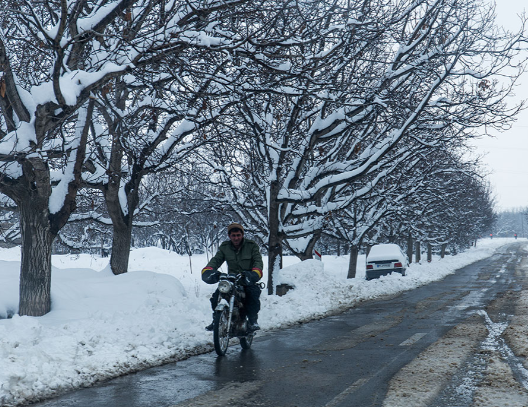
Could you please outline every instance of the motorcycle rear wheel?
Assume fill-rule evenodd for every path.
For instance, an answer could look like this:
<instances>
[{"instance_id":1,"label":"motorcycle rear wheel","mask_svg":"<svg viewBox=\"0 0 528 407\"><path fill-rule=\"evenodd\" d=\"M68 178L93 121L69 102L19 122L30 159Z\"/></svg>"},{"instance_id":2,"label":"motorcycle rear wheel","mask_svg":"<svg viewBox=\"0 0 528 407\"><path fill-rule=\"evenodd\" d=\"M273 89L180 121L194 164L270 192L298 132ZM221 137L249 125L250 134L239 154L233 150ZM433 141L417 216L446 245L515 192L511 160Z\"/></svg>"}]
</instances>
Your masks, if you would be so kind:
<instances>
[{"instance_id":1,"label":"motorcycle rear wheel","mask_svg":"<svg viewBox=\"0 0 528 407\"><path fill-rule=\"evenodd\" d=\"M228 321L228 313L227 309L224 309L220 311L215 311L214 316L213 336L214 342L214 346L216 353L220 356L224 356L227 351L229 342Z\"/></svg>"},{"instance_id":2,"label":"motorcycle rear wheel","mask_svg":"<svg viewBox=\"0 0 528 407\"><path fill-rule=\"evenodd\" d=\"M240 337L240 344L243 349L250 349L251 347L254 335L252 334L250 334L244 337Z\"/></svg>"}]
</instances>

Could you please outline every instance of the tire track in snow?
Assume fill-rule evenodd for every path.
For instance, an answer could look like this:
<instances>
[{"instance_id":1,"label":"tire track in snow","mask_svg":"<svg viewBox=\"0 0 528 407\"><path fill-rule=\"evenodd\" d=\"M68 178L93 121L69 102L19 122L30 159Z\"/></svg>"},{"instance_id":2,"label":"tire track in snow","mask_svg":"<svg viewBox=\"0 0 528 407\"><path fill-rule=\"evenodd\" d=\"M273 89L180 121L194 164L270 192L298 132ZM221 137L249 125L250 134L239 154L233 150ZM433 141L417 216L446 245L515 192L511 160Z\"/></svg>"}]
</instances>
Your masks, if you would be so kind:
<instances>
[{"instance_id":1,"label":"tire track in snow","mask_svg":"<svg viewBox=\"0 0 528 407\"><path fill-rule=\"evenodd\" d=\"M503 333L508 326L508 322L493 322L485 310L481 310L477 313L484 317L489 334L482 345L482 350L494 351L496 350L511 369L516 380L521 384L524 389L528 390L528 371L524 366L521 359L515 355L502 336Z\"/></svg>"}]
</instances>

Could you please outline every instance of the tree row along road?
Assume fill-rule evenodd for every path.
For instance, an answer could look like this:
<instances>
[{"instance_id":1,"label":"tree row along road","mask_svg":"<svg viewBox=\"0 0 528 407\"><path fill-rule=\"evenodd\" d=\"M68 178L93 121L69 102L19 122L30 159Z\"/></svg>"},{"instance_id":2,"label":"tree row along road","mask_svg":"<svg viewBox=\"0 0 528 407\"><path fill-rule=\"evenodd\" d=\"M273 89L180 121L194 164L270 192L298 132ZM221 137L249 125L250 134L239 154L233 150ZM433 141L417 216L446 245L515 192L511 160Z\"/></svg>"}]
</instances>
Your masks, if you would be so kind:
<instances>
[{"instance_id":1,"label":"tree row along road","mask_svg":"<svg viewBox=\"0 0 528 407\"><path fill-rule=\"evenodd\" d=\"M223 358L211 353L193 357L188 360L112 380L100 386L76 392L38 405L47 407L58 406L178 406L182 407L209 406L327 407L374 406L394 407L399 406L528 406L528 372L525 367L528 353L528 296L524 290L528 282L528 252L525 245L517 243L502 249L492 257L466 267L438 282L389 298L367 302L344 313L281 331L264 333L256 337L251 350L243 351L234 343Z\"/></svg>"}]
</instances>

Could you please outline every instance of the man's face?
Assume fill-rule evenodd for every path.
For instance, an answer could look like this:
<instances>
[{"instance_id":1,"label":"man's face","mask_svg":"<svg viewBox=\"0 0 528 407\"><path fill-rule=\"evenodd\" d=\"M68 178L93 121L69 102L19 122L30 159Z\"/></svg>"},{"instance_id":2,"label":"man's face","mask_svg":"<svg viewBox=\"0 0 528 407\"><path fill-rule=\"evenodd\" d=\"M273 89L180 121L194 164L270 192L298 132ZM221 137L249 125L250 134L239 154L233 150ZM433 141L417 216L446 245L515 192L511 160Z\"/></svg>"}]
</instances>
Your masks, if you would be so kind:
<instances>
[{"instance_id":1,"label":"man's face","mask_svg":"<svg viewBox=\"0 0 528 407\"><path fill-rule=\"evenodd\" d=\"M231 231L230 235L229 233L229 238L232 243L235 247L239 247L241 244L244 236L243 232L237 231Z\"/></svg>"}]
</instances>

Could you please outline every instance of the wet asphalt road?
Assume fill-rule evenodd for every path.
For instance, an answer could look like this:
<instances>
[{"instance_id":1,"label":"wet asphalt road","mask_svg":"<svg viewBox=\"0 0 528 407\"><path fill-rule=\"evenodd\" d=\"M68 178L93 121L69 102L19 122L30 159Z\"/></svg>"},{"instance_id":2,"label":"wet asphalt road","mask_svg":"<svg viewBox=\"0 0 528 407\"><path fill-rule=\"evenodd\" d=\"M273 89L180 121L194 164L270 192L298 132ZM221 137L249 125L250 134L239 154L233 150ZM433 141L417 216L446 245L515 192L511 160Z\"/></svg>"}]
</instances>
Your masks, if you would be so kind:
<instances>
[{"instance_id":1,"label":"wet asphalt road","mask_svg":"<svg viewBox=\"0 0 528 407\"><path fill-rule=\"evenodd\" d=\"M521 283L515 280L514 271L525 253L520 250L520 244L514 244L490 258L470 265L438 282L386 299L367 302L344 313L317 321L279 331L260 334L254 339L252 350L244 351L236 344L231 345L225 357L217 357L214 352L112 380L92 388L76 391L52 400L32 405L36 407L130 407L209 406L322 407L381 406L386 395L390 379L421 352L451 329L508 291L521 290Z\"/></svg>"}]
</instances>

